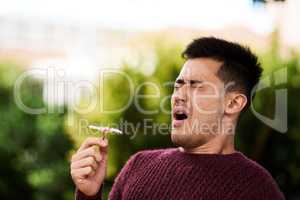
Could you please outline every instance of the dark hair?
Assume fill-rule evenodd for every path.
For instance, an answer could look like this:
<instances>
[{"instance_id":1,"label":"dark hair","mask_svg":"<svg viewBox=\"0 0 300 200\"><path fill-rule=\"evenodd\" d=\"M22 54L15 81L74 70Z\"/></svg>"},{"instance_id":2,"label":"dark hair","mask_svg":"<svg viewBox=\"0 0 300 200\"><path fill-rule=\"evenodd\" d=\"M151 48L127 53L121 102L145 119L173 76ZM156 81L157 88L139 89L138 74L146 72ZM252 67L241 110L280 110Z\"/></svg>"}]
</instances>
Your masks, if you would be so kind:
<instances>
[{"instance_id":1,"label":"dark hair","mask_svg":"<svg viewBox=\"0 0 300 200\"><path fill-rule=\"evenodd\" d=\"M182 54L182 57L186 59L201 58L211 58L218 61L223 62L217 74L225 84L231 82L235 83L232 86L227 88L227 91L239 91L243 92L246 96L248 101L244 109L245 111L251 103L251 91L254 86L258 83L262 72L262 69L258 60L257 56L252 53L249 48L236 43L213 37L201 37L203 38L196 39L189 44Z\"/></svg>"}]
</instances>

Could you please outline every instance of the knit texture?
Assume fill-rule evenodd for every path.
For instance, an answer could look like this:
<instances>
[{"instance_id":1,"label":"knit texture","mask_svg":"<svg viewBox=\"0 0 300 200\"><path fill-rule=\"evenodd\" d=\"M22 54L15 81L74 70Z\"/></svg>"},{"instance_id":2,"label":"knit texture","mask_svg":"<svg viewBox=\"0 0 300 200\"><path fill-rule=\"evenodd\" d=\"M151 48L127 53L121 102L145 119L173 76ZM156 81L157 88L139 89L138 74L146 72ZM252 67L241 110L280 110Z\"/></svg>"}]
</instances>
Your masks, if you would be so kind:
<instances>
[{"instance_id":1,"label":"knit texture","mask_svg":"<svg viewBox=\"0 0 300 200\"><path fill-rule=\"evenodd\" d=\"M284 199L276 183L268 172L258 164L244 156L241 152L237 152L225 155L219 154L190 154L182 152L177 148L171 148L160 150L148 150L139 152L131 157L116 178L109 196L109 200L117 200L121 199L128 200L197 200L278 200ZM76 194L76 200L101 200L101 190L93 197L87 197L77 189Z\"/></svg>"}]
</instances>

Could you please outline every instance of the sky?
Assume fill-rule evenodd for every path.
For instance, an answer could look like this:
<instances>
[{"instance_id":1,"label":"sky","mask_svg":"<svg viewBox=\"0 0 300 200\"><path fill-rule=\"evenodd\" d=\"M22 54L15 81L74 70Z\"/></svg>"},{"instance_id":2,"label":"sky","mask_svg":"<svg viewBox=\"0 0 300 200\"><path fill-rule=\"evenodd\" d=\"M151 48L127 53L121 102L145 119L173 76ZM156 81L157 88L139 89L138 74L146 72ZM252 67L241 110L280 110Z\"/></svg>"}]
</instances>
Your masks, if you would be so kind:
<instances>
[{"instance_id":1,"label":"sky","mask_svg":"<svg viewBox=\"0 0 300 200\"><path fill-rule=\"evenodd\" d=\"M37 19L50 20L59 23L74 23L82 25L94 25L112 28L131 30L137 30L158 29L168 27L185 27L207 29L216 29L231 25L243 25L258 33L267 33L271 31L273 26L273 19L266 11L263 6L259 5L254 6L251 0L162 0L111 0L107 1L99 0L76 0L78 1L64 0L0 0L0 16L19 18L23 17Z\"/></svg>"}]
</instances>

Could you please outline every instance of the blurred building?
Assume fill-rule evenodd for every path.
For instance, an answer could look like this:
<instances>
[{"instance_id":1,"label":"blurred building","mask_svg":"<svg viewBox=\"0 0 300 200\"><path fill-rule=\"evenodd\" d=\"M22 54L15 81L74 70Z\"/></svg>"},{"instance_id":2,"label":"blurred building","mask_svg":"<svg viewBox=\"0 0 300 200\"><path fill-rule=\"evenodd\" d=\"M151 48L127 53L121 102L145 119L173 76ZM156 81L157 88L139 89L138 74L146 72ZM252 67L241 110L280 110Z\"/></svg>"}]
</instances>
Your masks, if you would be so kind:
<instances>
[{"instance_id":1,"label":"blurred building","mask_svg":"<svg viewBox=\"0 0 300 200\"><path fill-rule=\"evenodd\" d=\"M124 59L132 59L136 54L135 50L131 47L132 42L138 38L145 38L164 33L176 41L182 41L185 43L195 37L212 35L223 38L241 42L259 49L264 49L268 47L270 43L270 33L263 34L255 32L246 27L241 24L236 24L218 29L210 30L204 30L176 27L144 32L140 31L130 31L125 28L118 30L114 30L94 25L85 25L78 23L65 23L28 17L20 18L8 16L0 16L0 58L13 58L21 61L29 66L42 64L43 65L62 65L78 63L78 65L86 65L86 69L98 67L108 67L119 66ZM278 28L282 45L300 49L300 28L298 20L300 17L299 8L300 10L300 1L296 0L289 0L283 3L268 3L265 10L274 20L274 30Z\"/></svg>"},{"instance_id":2,"label":"blurred building","mask_svg":"<svg viewBox=\"0 0 300 200\"><path fill-rule=\"evenodd\" d=\"M281 2L272 3L268 4L267 8L268 12L275 17L275 25L278 30L280 35L281 43L290 47L300 50L300 21L299 23L300 15L300 1L298 0L286 0L288 1L279 3Z\"/></svg>"},{"instance_id":3,"label":"blurred building","mask_svg":"<svg viewBox=\"0 0 300 200\"><path fill-rule=\"evenodd\" d=\"M76 58L80 59L86 57L91 60L97 65L108 64L113 65L118 63L115 58L126 53L126 42L131 35L125 31L111 30L106 30L98 27L78 25L74 23L66 24L52 22L29 18L19 19L21 18L0 17L0 57L5 58L11 58L20 60L30 65L40 60L44 60L53 59L62 61Z\"/></svg>"}]
</instances>

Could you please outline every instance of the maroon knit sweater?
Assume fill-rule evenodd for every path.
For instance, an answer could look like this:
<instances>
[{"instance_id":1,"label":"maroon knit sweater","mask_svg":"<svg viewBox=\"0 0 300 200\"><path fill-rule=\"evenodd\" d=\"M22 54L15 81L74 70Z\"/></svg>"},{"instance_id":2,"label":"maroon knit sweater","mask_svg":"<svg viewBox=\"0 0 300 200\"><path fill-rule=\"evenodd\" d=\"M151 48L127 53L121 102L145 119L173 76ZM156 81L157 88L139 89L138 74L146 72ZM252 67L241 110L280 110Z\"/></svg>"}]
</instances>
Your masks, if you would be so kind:
<instances>
[{"instance_id":1,"label":"maroon knit sweater","mask_svg":"<svg viewBox=\"0 0 300 200\"><path fill-rule=\"evenodd\" d=\"M121 199L128 200L197 200L277 200L282 200L284 198L277 185L269 173L262 167L255 162L247 158L240 152L225 155L219 154L190 154L182 152L177 148L170 148L172 149L142 151L132 156L127 162L115 180L113 187L109 195L109 200L117 200ZM96 196L90 197L86 196L77 189L76 196L76 200L101 200L101 189Z\"/></svg>"}]
</instances>

